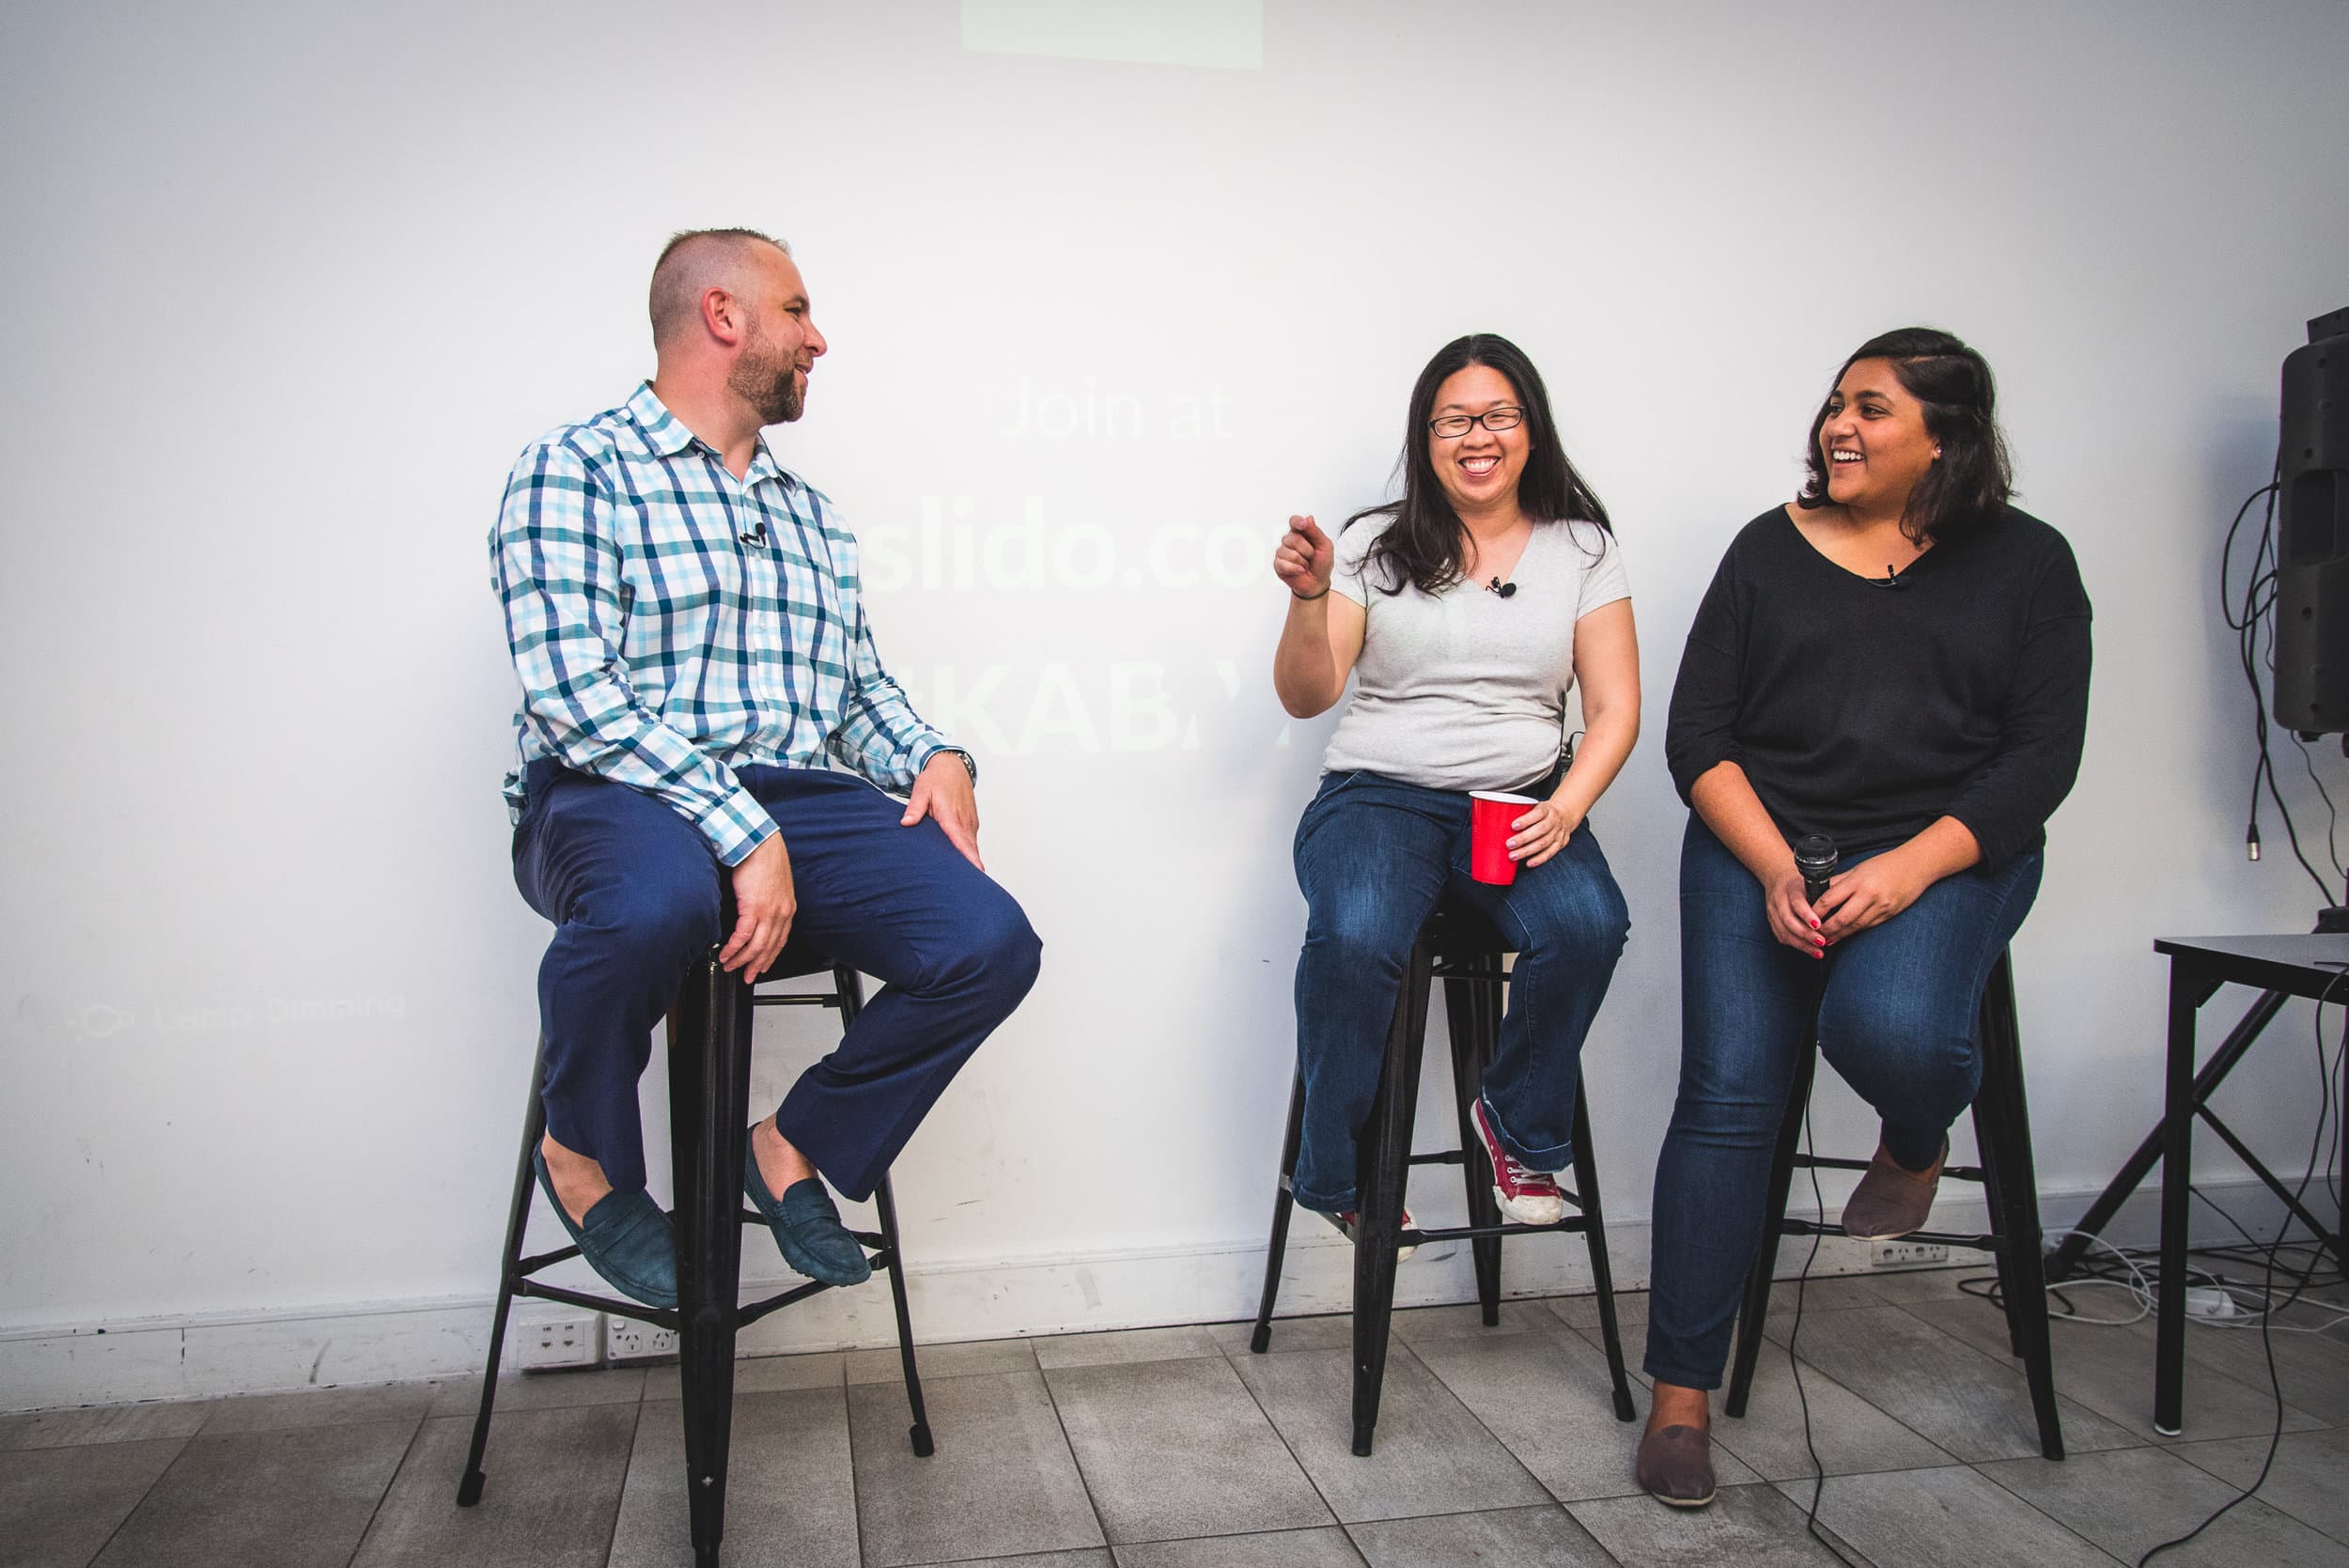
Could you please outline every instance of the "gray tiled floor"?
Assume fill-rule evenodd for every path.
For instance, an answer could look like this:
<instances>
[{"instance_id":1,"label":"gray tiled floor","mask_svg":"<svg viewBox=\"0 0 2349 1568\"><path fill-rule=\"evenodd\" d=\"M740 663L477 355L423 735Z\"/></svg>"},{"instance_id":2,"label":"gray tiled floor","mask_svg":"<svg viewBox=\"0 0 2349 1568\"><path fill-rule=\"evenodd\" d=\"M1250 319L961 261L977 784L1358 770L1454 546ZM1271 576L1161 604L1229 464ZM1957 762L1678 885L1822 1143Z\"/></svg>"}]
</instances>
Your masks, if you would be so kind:
<instances>
[{"instance_id":1,"label":"gray tiled floor","mask_svg":"<svg viewBox=\"0 0 2349 1568\"><path fill-rule=\"evenodd\" d=\"M1785 1343L1794 1299L1781 1290L1748 1418L1718 1421L1719 1501L1696 1514L1663 1509L1638 1491L1629 1473L1636 1428L1615 1421L1591 1299L1510 1302L1492 1329L1470 1307L1398 1313L1374 1456L1350 1454L1350 1336L1339 1319L1283 1321L1266 1358L1250 1356L1246 1326L1215 1325L926 1348L921 1357L936 1455L914 1457L894 1350L749 1359L739 1368L725 1562L881 1568L952 1562L957 1568L1532 1568L1535 1565L1834 1563L1806 1529L1813 1472ZM452 1506L477 1390L464 1380L0 1417L0 1568L261 1568L279 1563L327 1568L642 1568L692 1562L673 1368L519 1377L503 1390L479 1508ZM1813 1281L1797 1340L1815 1444L1827 1469L1819 1523L1854 1563L2115 1564L2197 1523L2260 1471L2276 1415L2257 1334L2192 1334L2186 1435L2156 1443L2149 1424L2152 1337L2147 1327L2058 1327L2058 1375L2071 1459L2044 1461L1999 1315L1948 1272ZM2276 1336L2286 1427L2263 1490L2165 1563L2349 1564L2349 1325L2327 1333ZM1635 1392L1647 1302L1629 1294L1617 1299Z\"/></svg>"}]
</instances>

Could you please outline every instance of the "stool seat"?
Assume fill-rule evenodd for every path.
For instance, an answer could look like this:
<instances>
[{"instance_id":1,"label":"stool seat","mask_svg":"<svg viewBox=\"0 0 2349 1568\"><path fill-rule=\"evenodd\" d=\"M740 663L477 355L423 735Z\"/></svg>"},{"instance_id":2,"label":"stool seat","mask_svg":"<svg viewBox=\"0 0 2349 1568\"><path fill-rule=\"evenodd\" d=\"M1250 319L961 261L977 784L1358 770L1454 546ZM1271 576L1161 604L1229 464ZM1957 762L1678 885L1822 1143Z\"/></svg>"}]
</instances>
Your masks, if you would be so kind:
<instances>
[{"instance_id":1,"label":"stool seat","mask_svg":"<svg viewBox=\"0 0 2349 1568\"><path fill-rule=\"evenodd\" d=\"M1367 1124L1360 1137L1353 1310L1353 1453L1371 1454L1388 1349L1398 1250L1405 1243L1466 1238L1471 1245L1483 1322L1498 1326L1502 1240L1511 1235L1582 1232L1587 1244L1617 1419L1629 1422L1636 1415L1622 1355L1587 1105L1578 1073L1572 1139L1575 1191L1561 1190L1573 1212L1554 1224L1532 1225L1505 1221L1494 1198L1491 1168L1470 1113L1497 1048L1506 976L1501 961L1513 949L1491 920L1463 900L1446 896L1423 923L1408 962L1387 1037L1381 1074ZM1460 1142L1456 1149L1414 1155L1412 1137L1432 984L1444 982ZM1301 1076L1294 1079L1260 1307L1251 1342L1252 1353L1268 1352L1294 1200L1292 1186L1301 1135L1304 1090ZM1427 1232L1402 1229L1408 1170L1426 1164L1459 1164L1465 1180L1469 1225Z\"/></svg>"},{"instance_id":2,"label":"stool seat","mask_svg":"<svg viewBox=\"0 0 2349 1568\"><path fill-rule=\"evenodd\" d=\"M795 927L773 965L761 974L757 984L763 986L778 981L833 971L841 967L834 958L811 940L802 937Z\"/></svg>"},{"instance_id":3,"label":"stool seat","mask_svg":"<svg viewBox=\"0 0 2349 1568\"><path fill-rule=\"evenodd\" d=\"M1422 938L1439 956L1497 956L1516 951L1494 923L1481 910L1461 899L1444 898L1423 927Z\"/></svg>"}]
</instances>

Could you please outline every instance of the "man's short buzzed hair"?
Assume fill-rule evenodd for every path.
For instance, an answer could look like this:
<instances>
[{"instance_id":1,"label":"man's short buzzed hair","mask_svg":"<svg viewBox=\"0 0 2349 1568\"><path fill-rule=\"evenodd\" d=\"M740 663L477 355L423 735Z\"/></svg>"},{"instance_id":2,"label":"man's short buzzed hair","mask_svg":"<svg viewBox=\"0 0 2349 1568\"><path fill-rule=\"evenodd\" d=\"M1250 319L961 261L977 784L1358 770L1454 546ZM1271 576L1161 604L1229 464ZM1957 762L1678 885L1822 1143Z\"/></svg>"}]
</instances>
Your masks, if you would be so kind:
<instances>
[{"instance_id":1,"label":"man's short buzzed hair","mask_svg":"<svg viewBox=\"0 0 2349 1568\"><path fill-rule=\"evenodd\" d=\"M698 319L702 294L711 287L726 287L738 293L743 291L741 270L745 258L757 244L770 246L788 256L788 244L756 230L738 227L681 231L669 240L656 263L649 290L649 314L655 345L659 346Z\"/></svg>"}]
</instances>

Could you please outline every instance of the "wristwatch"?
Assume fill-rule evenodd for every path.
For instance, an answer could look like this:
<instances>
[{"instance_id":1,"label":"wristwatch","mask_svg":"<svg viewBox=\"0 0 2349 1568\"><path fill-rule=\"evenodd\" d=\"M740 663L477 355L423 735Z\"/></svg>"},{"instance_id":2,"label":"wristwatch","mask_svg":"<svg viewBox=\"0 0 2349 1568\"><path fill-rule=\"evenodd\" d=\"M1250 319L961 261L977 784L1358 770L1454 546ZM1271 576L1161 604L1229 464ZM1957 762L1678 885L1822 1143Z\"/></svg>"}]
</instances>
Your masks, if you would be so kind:
<instances>
[{"instance_id":1,"label":"wristwatch","mask_svg":"<svg viewBox=\"0 0 2349 1568\"><path fill-rule=\"evenodd\" d=\"M975 787L978 772L974 760L971 753L959 748L946 747L941 749L941 753L952 755L961 762L969 776L971 784Z\"/></svg>"}]
</instances>

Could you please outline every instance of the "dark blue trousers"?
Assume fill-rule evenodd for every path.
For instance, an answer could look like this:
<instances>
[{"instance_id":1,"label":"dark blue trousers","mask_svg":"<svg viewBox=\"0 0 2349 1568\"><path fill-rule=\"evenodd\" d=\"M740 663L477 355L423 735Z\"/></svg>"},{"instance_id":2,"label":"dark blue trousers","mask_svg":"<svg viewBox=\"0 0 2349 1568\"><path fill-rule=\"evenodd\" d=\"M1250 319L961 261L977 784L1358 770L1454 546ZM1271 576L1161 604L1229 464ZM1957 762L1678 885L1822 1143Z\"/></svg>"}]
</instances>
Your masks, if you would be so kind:
<instances>
[{"instance_id":1,"label":"dark blue trousers","mask_svg":"<svg viewBox=\"0 0 2349 1568\"><path fill-rule=\"evenodd\" d=\"M777 1110L777 1127L846 1198L866 1198L963 1063L1024 998L1037 975L1040 943L1013 897L962 857L933 820L901 827L902 805L862 779L832 771L752 766L735 771L779 824L791 861L798 908L790 938L883 982L833 1051L802 1073ZM635 1084L648 1063L652 1030L668 1011L690 964L723 939L720 910L726 871L689 822L647 793L542 761L529 769L526 813L514 836L515 878L527 902L558 927L541 966L538 989L546 1055L542 1094L550 1132L564 1147L594 1157L615 1189L641 1189L646 1182Z\"/></svg>"}]
</instances>

